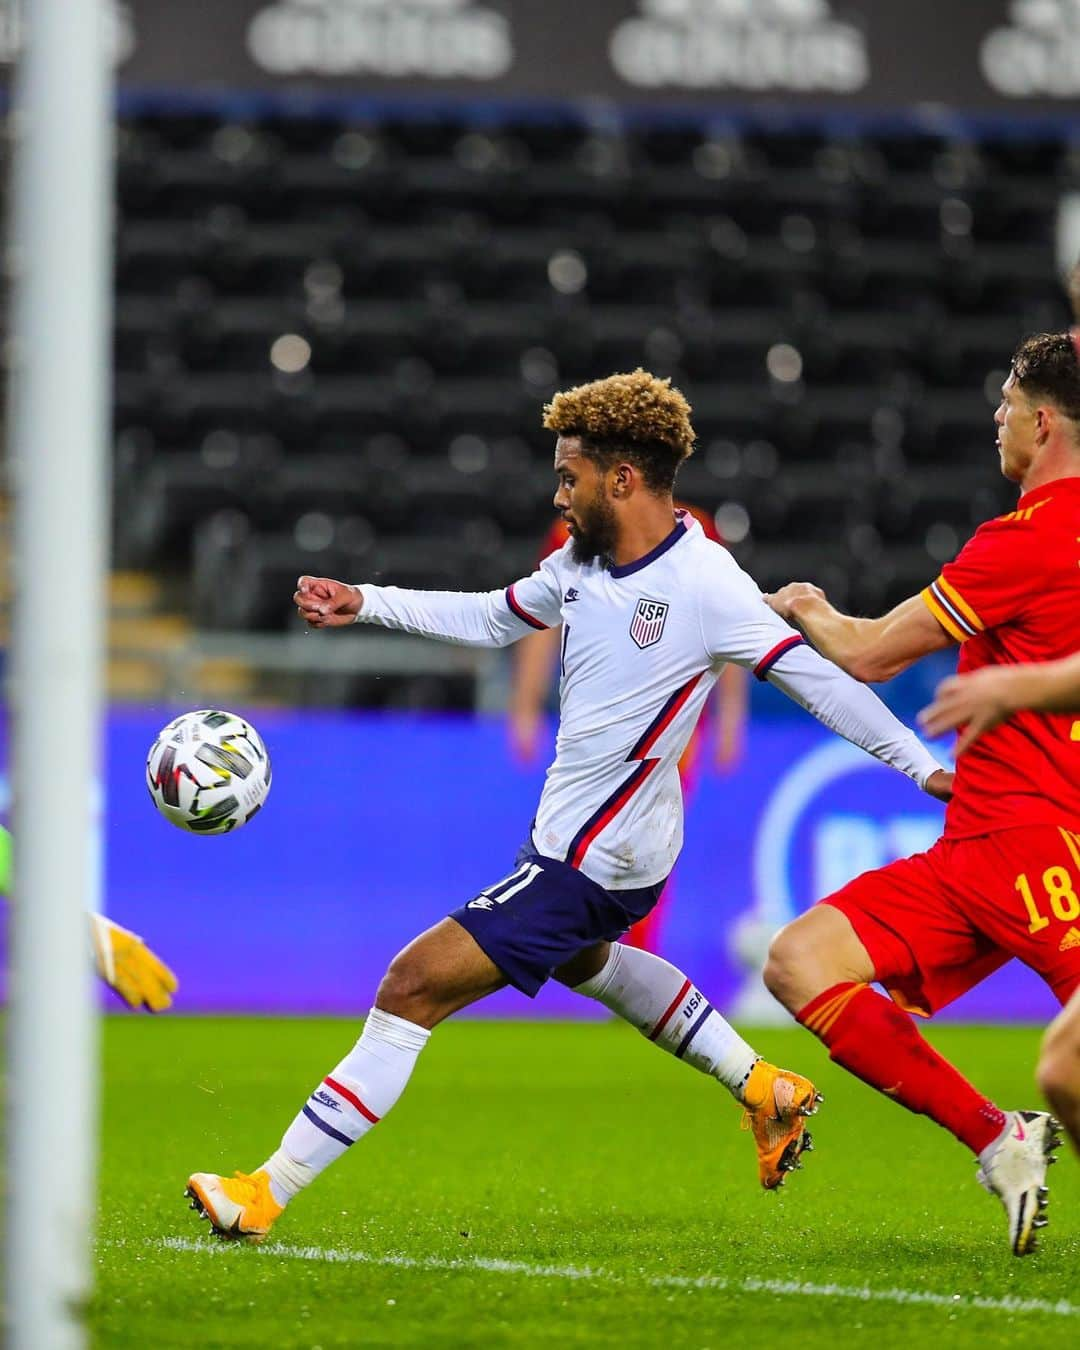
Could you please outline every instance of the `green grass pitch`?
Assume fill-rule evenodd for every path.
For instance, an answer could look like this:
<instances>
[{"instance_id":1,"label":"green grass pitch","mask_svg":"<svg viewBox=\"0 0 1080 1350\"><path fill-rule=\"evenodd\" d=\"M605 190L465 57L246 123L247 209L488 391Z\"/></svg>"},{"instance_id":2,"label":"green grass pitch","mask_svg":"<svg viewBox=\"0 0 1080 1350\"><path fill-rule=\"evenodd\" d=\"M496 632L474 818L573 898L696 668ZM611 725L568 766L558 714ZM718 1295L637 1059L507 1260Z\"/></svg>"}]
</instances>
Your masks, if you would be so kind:
<instances>
[{"instance_id":1,"label":"green grass pitch","mask_svg":"<svg viewBox=\"0 0 1080 1350\"><path fill-rule=\"evenodd\" d=\"M752 1037L764 1054L815 1076L827 1100L814 1125L816 1149L779 1195L758 1190L751 1137L739 1130L739 1111L723 1089L650 1046L624 1025L452 1023L436 1031L401 1102L388 1119L293 1204L263 1248L215 1244L181 1195L188 1171L251 1169L267 1155L314 1083L353 1042L358 1028L344 1021L108 1018L104 1038L105 1078L96 1293L90 1314L95 1346L192 1347L516 1346L827 1347L1080 1345L1080 1171L1067 1151L1051 1173L1050 1221L1037 1254L1019 1261L1007 1249L1003 1210L975 1184L969 1155L943 1132L875 1095L830 1065L817 1043L797 1029L761 1032ZM934 1041L1005 1105L1036 1105L1031 1073L1039 1037L1032 1029L934 1029Z\"/></svg>"}]
</instances>

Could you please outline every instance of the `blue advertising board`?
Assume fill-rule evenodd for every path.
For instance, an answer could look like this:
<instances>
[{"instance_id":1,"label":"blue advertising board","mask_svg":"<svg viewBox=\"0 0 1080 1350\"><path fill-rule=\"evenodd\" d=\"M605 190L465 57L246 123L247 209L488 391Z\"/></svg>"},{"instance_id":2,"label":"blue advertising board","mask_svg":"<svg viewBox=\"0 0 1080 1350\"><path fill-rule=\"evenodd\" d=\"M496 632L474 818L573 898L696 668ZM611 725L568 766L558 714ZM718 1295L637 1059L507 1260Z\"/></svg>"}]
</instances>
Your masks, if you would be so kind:
<instances>
[{"instance_id":1,"label":"blue advertising board","mask_svg":"<svg viewBox=\"0 0 1080 1350\"><path fill-rule=\"evenodd\" d=\"M107 726L105 897L109 914L142 934L179 972L178 1010L346 1014L366 1012L390 957L414 936L506 873L528 829L543 780L543 767L515 763L501 718L260 710L254 719L274 757L274 783L265 808L243 830L223 837L191 837L155 813L142 780L146 752L167 712L113 710ZM705 770L689 796L686 845L662 910L657 943L662 953L693 976L715 1002L747 1022L776 1015L757 973L769 932L859 872L928 845L941 829L942 809L904 778L827 733L808 717L752 719L743 761L730 776ZM1014 962L946 1014L976 1020L1048 1019L1055 1002L1035 976ZM601 1008L552 985L533 1002L509 989L474 1010L481 1015L598 1016ZM7 790L0 758L0 812Z\"/></svg>"}]
</instances>

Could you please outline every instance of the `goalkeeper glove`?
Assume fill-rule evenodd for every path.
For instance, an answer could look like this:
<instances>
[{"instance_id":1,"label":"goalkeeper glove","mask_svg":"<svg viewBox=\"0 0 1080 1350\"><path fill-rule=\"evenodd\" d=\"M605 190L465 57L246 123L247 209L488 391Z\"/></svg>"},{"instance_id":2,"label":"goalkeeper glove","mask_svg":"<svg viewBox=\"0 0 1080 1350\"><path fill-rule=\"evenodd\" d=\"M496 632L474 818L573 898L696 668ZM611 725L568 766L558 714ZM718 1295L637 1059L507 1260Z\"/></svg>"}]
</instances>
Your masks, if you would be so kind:
<instances>
[{"instance_id":1,"label":"goalkeeper glove","mask_svg":"<svg viewBox=\"0 0 1080 1350\"><path fill-rule=\"evenodd\" d=\"M145 1006L149 1011L158 1012L168 1009L178 985L177 977L144 943L140 937L100 914L92 913L89 917L95 961L99 975L133 1010Z\"/></svg>"}]
</instances>

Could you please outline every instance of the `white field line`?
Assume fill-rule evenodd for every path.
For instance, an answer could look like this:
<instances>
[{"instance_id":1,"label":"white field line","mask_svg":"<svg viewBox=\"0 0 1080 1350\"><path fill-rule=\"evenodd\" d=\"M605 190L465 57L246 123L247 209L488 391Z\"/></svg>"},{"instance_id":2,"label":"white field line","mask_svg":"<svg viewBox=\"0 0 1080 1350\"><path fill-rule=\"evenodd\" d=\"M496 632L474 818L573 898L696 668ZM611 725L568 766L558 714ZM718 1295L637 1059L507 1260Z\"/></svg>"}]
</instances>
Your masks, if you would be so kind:
<instances>
[{"instance_id":1,"label":"white field line","mask_svg":"<svg viewBox=\"0 0 1080 1350\"><path fill-rule=\"evenodd\" d=\"M535 1278L591 1281L613 1285L643 1284L660 1289L697 1289L798 1297L839 1299L973 1311L980 1310L1018 1314L1041 1314L1069 1318L1080 1317L1080 1305L1064 1300L988 1296L891 1287L883 1288L755 1277L730 1278L721 1275L632 1277L595 1267L531 1263L478 1257L448 1259L372 1253L346 1249L273 1243L247 1249L260 1257L339 1264L358 1264L416 1270L460 1272L476 1271ZM219 1258L235 1249L233 1244L177 1237L147 1239L145 1244L165 1250ZM110 1248L133 1245L122 1240L102 1243Z\"/></svg>"}]
</instances>

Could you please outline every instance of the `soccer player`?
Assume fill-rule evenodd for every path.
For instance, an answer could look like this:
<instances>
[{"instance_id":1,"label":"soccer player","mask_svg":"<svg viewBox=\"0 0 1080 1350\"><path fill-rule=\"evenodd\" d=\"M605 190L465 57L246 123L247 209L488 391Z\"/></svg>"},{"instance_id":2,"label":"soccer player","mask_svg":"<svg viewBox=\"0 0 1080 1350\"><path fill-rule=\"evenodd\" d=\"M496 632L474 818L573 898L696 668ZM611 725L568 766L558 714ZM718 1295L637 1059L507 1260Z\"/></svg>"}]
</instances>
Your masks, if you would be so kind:
<instances>
[{"instance_id":1,"label":"soccer player","mask_svg":"<svg viewBox=\"0 0 1080 1350\"><path fill-rule=\"evenodd\" d=\"M992 729L1014 714L1025 710L1080 714L1080 653L1062 660L1029 666L985 667L940 682L933 702L919 716L928 734L937 737L952 729L962 729L956 750L957 758L983 733ZM1076 1150L1080 1154L1080 992L1079 988L1048 1028L1042 1042L1036 1078L1055 1115L1062 1121ZM1071 726L1069 742L1080 742L1080 717Z\"/></svg>"},{"instance_id":2,"label":"soccer player","mask_svg":"<svg viewBox=\"0 0 1080 1350\"><path fill-rule=\"evenodd\" d=\"M316 1087L272 1154L253 1174L190 1176L187 1193L219 1234L261 1241L288 1201L381 1120L398 1099L432 1030L444 1018L510 983L532 997L550 976L622 1016L662 1049L723 1083L744 1107L757 1142L760 1183L774 1189L809 1145L804 1121L819 1099L809 1080L766 1063L725 1021L691 979L656 955L625 946L617 938L654 905L681 847L683 826L677 762L723 663L732 660L777 685L829 726L906 773L932 795L946 797L952 778L871 693L819 656L768 608L754 582L684 514L675 515L672 492L676 469L694 446L687 402L669 383L638 370L559 393L545 411L545 426L555 433L556 507L568 524L571 540L528 577L501 591L479 594L408 590L301 576L294 601L314 629L366 622L465 644L500 646L560 624L561 717L557 748L529 834L511 870L408 945L390 964L358 1042Z\"/></svg>"},{"instance_id":3,"label":"soccer player","mask_svg":"<svg viewBox=\"0 0 1080 1350\"><path fill-rule=\"evenodd\" d=\"M710 754L715 768L724 774L734 771L742 752L748 703L747 673L736 664L725 665L716 683L710 718L707 709L693 730L678 764L685 809L699 780L705 758ZM515 644L508 707L508 727L512 749L519 760L531 764L539 753L543 711L558 666L560 629L553 627L530 634ZM632 925L624 940L630 945L654 952L661 950L660 935L664 919L671 906L676 882L673 873L656 905L646 916ZM570 538L566 524L561 515L552 523L541 549L540 560L560 550ZM710 513L689 503L676 501L675 510L688 512L711 541L722 543ZM711 731L712 746L706 746Z\"/></svg>"},{"instance_id":4,"label":"soccer player","mask_svg":"<svg viewBox=\"0 0 1080 1350\"><path fill-rule=\"evenodd\" d=\"M172 997L178 986L174 973L147 947L139 936L97 913L88 915L93 953L98 974L133 1010L145 1007L148 1011L159 1012L171 1007ZM0 895L9 895L11 891L11 838L9 832L0 825Z\"/></svg>"},{"instance_id":5,"label":"soccer player","mask_svg":"<svg viewBox=\"0 0 1080 1350\"><path fill-rule=\"evenodd\" d=\"M1012 1250L1019 1256L1031 1251L1044 1220L1046 1166L1058 1141L1056 1119L1040 1111L1001 1111L918 1035L908 1011L930 1016L1015 956L1039 972L1064 1004L1080 985L1080 758L1071 715L1022 711L981 736L960 756L944 834L931 849L858 878L785 927L771 944L765 983L846 1069L915 1112L926 1114L969 1147L979 1160L978 1180L1005 1204ZM995 416L1001 472L1021 490L1016 509L984 524L931 585L877 620L839 614L816 586L794 582L769 599L777 613L795 623L820 651L861 680L886 680L929 652L962 643L959 671L1058 659L1077 653L1080 640L1080 353L1067 333L1029 337L1015 352ZM885 985L894 1003L870 989L872 980Z\"/></svg>"}]
</instances>

